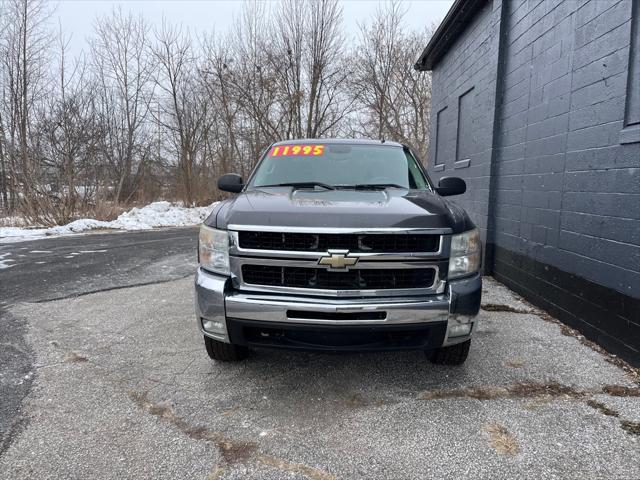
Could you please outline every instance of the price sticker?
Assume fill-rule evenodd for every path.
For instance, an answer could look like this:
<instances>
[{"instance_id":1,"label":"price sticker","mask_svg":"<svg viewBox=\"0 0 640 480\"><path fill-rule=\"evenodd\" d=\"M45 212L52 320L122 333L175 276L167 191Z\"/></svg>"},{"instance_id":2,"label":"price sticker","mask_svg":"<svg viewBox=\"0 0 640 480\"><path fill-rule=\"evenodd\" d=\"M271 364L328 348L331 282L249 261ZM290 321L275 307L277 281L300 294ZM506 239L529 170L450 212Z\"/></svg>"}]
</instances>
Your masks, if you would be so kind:
<instances>
[{"instance_id":1,"label":"price sticker","mask_svg":"<svg viewBox=\"0 0 640 480\"><path fill-rule=\"evenodd\" d=\"M301 145L297 144L295 145L280 145L272 147L269 155L272 157L301 156L320 156L324 155L325 145Z\"/></svg>"}]
</instances>

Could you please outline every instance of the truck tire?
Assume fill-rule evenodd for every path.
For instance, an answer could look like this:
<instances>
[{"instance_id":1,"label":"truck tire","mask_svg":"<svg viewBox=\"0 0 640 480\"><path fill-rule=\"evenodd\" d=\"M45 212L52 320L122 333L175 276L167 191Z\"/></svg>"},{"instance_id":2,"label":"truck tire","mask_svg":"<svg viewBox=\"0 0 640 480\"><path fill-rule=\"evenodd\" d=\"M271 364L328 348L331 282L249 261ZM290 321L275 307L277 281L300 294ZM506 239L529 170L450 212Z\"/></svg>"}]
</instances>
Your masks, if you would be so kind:
<instances>
[{"instance_id":1,"label":"truck tire","mask_svg":"<svg viewBox=\"0 0 640 480\"><path fill-rule=\"evenodd\" d=\"M471 340L468 340L464 342L454 345L439 348L435 350L427 352L427 356L432 363L442 365L462 365L467 358L469 352Z\"/></svg>"},{"instance_id":2,"label":"truck tire","mask_svg":"<svg viewBox=\"0 0 640 480\"><path fill-rule=\"evenodd\" d=\"M247 348L242 346L225 343L210 338L204 335L204 339L207 352L210 358L218 361L229 362L239 361L247 358L249 352Z\"/></svg>"}]
</instances>

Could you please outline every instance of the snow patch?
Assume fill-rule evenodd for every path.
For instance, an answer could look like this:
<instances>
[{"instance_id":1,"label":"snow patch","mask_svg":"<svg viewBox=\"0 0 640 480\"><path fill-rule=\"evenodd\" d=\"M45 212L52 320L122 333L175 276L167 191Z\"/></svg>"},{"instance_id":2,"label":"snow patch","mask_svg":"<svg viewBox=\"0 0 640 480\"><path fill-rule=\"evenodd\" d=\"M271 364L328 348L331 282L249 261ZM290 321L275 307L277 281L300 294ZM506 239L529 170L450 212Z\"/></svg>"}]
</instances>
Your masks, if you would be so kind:
<instances>
[{"instance_id":1,"label":"snow patch","mask_svg":"<svg viewBox=\"0 0 640 480\"><path fill-rule=\"evenodd\" d=\"M115 221L101 221L94 219L80 219L63 226L33 229L13 227L0 227L0 239L7 241L13 241L75 234L97 229L106 229L134 231L165 227L189 226L200 224L210 213L218 201L206 207L185 207L180 204L162 201L152 203L141 208L135 208L120 215Z\"/></svg>"},{"instance_id":2,"label":"snow patch","mask_svg":"<svg viewBox=\"0 0 640 480\"><path fill-rule=\"evenodd\" d=\"M0 269L6 269L16 265L9 265L9 262L14 263L15 263L15 260L9 259L4 259L11 255L11 253L3 253L5 254L0 254Z\"/></svg>"}]
</instances>

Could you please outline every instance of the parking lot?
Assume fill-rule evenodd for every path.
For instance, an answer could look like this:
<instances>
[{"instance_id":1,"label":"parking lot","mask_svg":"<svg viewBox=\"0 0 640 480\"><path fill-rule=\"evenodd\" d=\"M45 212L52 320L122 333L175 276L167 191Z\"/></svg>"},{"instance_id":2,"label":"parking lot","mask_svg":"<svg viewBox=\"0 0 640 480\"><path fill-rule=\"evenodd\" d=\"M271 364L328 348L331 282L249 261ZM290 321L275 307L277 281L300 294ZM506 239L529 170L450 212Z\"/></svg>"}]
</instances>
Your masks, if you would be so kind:
<instances>
[{"instance_id":1,"label":"parking lot","mask_svg":"<svg viewBox=\"0 0 640 480\"><path fill-rule=\"evenodd\" d=\"M69 285L46 296L33 294L6 304L3 319L24 326L23 345L27 370L16 377L3 366L4 388L11 378L15 391L28 385L16 411L20 417L0 455L1 478L192 478L215 479L249 478L366 479L431 478L585 478L640 479L640 394L637 373L521 300L502 285L486 277L480 322L467 363L461 367L434 366L428 363L423 353L323 354L259 351L240 364L218 364L208 359L194 319L192 277L184 273L194 265L187 241L182 252L172 239L173 250L160 258L163 248L156 248L152 261L165 268L153 269L127 254L127 235L121 234L122 247L107 253L109 269L95 270L102 282L85 291ZM61 264L70 269L81 256L68 256ZM42 245L16 246L10 251L43 249ZM93 241L100 235L84 237Z\"/></svg>"}]
</instances>

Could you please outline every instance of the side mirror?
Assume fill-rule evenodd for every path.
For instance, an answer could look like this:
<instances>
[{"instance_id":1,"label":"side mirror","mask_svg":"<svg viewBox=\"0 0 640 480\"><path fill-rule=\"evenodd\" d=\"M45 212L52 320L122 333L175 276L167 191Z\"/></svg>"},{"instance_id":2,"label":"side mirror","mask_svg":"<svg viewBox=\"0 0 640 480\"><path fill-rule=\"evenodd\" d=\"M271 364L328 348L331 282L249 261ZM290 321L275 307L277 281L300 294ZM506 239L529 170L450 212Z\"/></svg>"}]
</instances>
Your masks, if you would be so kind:
<instances>
[{"instance_id":1,"label":"side mirror","mask_svg":"<svg viewBox=\"0 0 640 480\"><path fill-rule=\"evenodd\" d=\"M235 193L240 192L244 186L243 180L241 176L237 174L231 173L230 174L226 174L220 177L217 184L219 190Z\"/></svg>"},{"instance_id":2,"label":"side mirror","mask_svg":"<svg viewBox=\"0 0 640 480\"><path fill-rule=\"evenodd\" d=\"M444 177L440 179L437 189L435 189L438 194L442 196L448 196L464 194L466 191L466 184L464 180L460 178L456 177Z\"/></svg>"}]
</instances>

